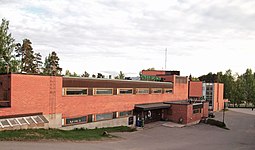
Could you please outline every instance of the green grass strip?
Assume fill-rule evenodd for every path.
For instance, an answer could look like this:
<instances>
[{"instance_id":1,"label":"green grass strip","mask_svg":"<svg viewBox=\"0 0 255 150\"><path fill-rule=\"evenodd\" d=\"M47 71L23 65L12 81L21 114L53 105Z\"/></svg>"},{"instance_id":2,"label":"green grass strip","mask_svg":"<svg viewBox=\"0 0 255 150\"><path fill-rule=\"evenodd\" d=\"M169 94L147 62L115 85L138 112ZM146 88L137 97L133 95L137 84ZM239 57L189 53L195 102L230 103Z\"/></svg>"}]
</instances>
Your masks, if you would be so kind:
<instances>
[{"instance_id":1,"label":"green grass strip","mask_svg":"<svg viewBox=\"0 0 255 150\"><path fill-rule=\"evenodd\" d=\"M90 140L100 140L103 138L111 138L112 136L107 135L103 135L104 131L107 131L108 133L115 132L130 132L135 131L135 129L128 127L122 126L118 126L120 127L101 128L97 129L83 129L85 128L70 130L68 131L56 129L34 129L18 130L0 131L0 140L3 141L27 141L48 140L67 140L71 141Z\"/></svg>"}]
</instances>

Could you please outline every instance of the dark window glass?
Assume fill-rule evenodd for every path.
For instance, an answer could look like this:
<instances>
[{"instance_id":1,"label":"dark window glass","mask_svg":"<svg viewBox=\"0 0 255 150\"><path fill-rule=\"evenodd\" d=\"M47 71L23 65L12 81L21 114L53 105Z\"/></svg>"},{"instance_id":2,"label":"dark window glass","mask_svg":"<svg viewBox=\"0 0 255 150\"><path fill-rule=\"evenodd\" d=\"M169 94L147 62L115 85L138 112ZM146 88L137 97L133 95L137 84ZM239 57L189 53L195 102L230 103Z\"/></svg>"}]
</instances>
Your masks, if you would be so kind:
<instances>
[{"instance_id":1,"label":"dark window glass","mask_svg":"<svg viewBox=\"0 0 255 150\"><path fill-rule=\"evenodd\" d=\"M133 92L133 90L131 89L119 89L119 94L132 94Z\"/></svg>"},{"instance_id":2,"label":"dark window glass","mask_svg":"<svg viewBox=\"0 0 255 150\"><path fill-rule=\"evenodd\" d=\"M93 115L91 114L92 115L88 115L88 122L93 122Z\"/></svg>"},{"instance_id":3,"label":"dark window glass","mask_svg":"<svg viewBox=\"0 0 255 150\"><path fill-rule=\"evenodd\" d=\"M117 118L117 112L113 112L113 119Z\"/></svg>"},{"instance_id":4,"label":"dark window glass","mask_svg":"<svg viewBox=\"0 0 255 150\"><path fill-rule=\"evenodd\" d=\"M88 93L87 89L66 89L66 95L87 95L87 91Z\"/></svg>"},{"instance_id":5,"label":"dark window glass","mask_svg":"<svg viewBox=\"0 0 255 150\"><path fill-rule=\"evenodd\" d=\"M173 92L172 89L167 89L166 88L165 93L172 93Z\"/></svg>"},{"instance_id":6,"label":"dark window glass","mask_svg":"<svg viewBox=\"0 0 255 150\"><path fill-rule=\"evenodd\" d=\"M160 89L154 89L153 88L152 93L158 93L156 94L161 93L162 93L162 90Z\"/></svg>"},{"instance_id":7,"label":"dark window glass","mask_svg":"<svg viewBox=\"0 0 255 150\"><path fill-rule=\"evenodd\" d=\"M197 109L193 109L193 114L200 113L201 113L201 109L199 108Z\"/></svg>"}]
</instances>

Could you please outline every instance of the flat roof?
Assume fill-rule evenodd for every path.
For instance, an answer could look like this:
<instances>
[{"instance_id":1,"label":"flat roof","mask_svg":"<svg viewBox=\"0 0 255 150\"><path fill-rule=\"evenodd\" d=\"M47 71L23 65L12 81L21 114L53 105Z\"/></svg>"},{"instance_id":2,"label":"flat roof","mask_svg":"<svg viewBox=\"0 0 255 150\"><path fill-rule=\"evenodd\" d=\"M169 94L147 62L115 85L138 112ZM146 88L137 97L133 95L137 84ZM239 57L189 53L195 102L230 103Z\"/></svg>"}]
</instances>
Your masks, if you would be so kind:
<instances>
[{"instance_id":1,"label":"flat roof","mask_svg":"<svg viewBox=\"0 0 255 150\"><path fill-rule=\"evenodd\" d=\"M118 79L113 79L99 78L84 77L71 77L63 76L63 78L70 79L75 79L88 80L92 80L107 81L117 81L132 82L137 82L146 83L150 83L165 84L172 84L172 82L165 82L151 81L136 80L132 80Z\"/></svg>"},{"instance_id":2,"label":"flat roof","mask_svg":"<svg viewBox=\"0 0 255 150\"><path fill-rule=\"evenodd\" d=\"M107 79L95 78L77 77L63 77L63 87L79 87L98 88L173 88L173 83L171 82L164 82L146 81L128 80Z\"/></svg>"},{"instance_id":3,"label":"flat roof","mask_svg":"<svg viewBox=\"0 0 255 150\"><path fill-rule=\"evenodd\" d=\"M135 109L146 111L146 110L150 110L161 109L168 108L171 106L168 104L166 104L162 102L163 103L153 103L143 104L139 104L135 105Z\"/></svg>"},{"instance_id":4,"label":"flat roof","mask_svg":"<svg viewBox=\"0 0 255 150\"><path fill-rule=\"evenodd\" d=\"M186 105L191 104L187 101L189 100L180 100L178 101L168 101L163 103L166 104L173 104Z\"/></svg>"}]
</instances>

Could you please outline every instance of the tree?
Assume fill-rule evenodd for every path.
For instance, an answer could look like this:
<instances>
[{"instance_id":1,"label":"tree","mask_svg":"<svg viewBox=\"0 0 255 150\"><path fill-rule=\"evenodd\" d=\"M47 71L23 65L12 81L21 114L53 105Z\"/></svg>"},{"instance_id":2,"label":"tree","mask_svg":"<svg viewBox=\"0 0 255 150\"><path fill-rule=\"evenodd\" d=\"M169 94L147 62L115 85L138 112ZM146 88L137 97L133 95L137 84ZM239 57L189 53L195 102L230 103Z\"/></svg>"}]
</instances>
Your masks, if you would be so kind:
<instances>
[{"instance_id":1,"label":"tree","mask_svg":"<svg viewBox=\"0 0 255 150\"><path fill-rule=\"evenodd\" d=\"M208 73L207 75L203 75L198 78L200 79L198 80L203 81L207 83L214 83L218 81L218 77L217 74L213 74L212 72Z\"/></svg>"},{"instance_id":2,"label":"tree","mask_svg":"<svg viewBox=\"0 0 255 150\"><path fill-rule=\"evenodd\" d=\"M32 69L36 72L34 73L40 74L42 69L42 63L43 65L42 58L42 57L40 53L35 53L34 56L34 64L33 62L34 66L34 69Z\"/></svg>"},{"instance_id":3,"label":"tree","mask_svg":"<svg viewBox=\"0 0 255 150\"><path fill-rule=\"evenodd\" d=\"M18 43L17 45L17 49L14 51L17 53L16 57L20 57L21 62L20 69L21 67L21 72L32 73L38 73L38 74L42 71L40 71L42 64L41 57L40 53L35 53L35 55L31 44L33 43L28 39L24 39L22 45Z\"/></svg>"},{"instance_id":4,"label":"tree","mask_svg":"<svg viewBox=\"0 0 255 150\"><path fill-rule=\"evenodd\" d=\"M54 50L52 53L48 55L49 56L45 58L44 69L44 74L49 75L61 75L62 68L59 67L59 57L58 57L56 52Z\"/></svg>"},{"instance_id":5,"label":"tree","mask_svg":"<svg viewBox=\"0 0 255 150\"><path fill-rule=\"evenodd\" d=\"M189 80L192 81L200 81L197 77L193 77L190 73Z\"/></svg>"},{"instance_id":6,"label":"tree","mask_svg":"<svg viewBox=\"0 0 255 150\"><path fill-rule=\"evenodd\" d=\"M96 78L96 75L94 74L93 73L92 78Z\"/></svg>"},{"instance_id":7,"label":"tree","mask_svg":"<svg viewBox=\"0 0 255 150\"><path fill-rule=\"evenodd\" d=\"M240 105L242 101L246 99L245 96L245 84L242 74L240 77L239 75L234 83L233 90L233 99L231 99L231 103L235 104L234 105L234 108L236 103L238 107Z\"/></svg>"},{"instance_id":8,"label":"tree","mask_svg":"<svg viewBox=\"0 0 255 150\"><path fill-rule=\"evenodd\" d=\"M71 72L68 70L66 70L65 75L66 76L71 76Z\"/></svg>"},{"instance_id":9,"label":"tree","mask_svg":"<svg viewBox=\"0 0 255 150\"><path fill-rule=\"evenodd\" d=\"M91 75L89 73L85 71L81 76L82 77L89 77Z\"/></svg>"},{"instance_id":10,"label":"tree","mask_svg":"<svg viewBox=\"0 0 255 150\"><path fill-rule=\"evenodd\" d=\"M252 103L254 101L255 97L255 81L253 73L251 69L247 69L245 73L243 75L244 82L245 86L245 90L244 95L245 93L245 99L247 103L245 104L250 103Z\"/></svg>"},{"instance_id":11,"label":"tree","mask_svg":"<svg viewBox=\"0 0 255 150\"><path fill-rule=\"evenodd\" d=\"M123 72L121 70L119 74L118 75L118 76L115 77L115 79L125 79L125 76Z\"/></svg>"},{"instance_id":12,"label":"tree","mask_svg":"<svg viewBox=\"0 0 255 150\"><path fill-rule=\"evenodd\" d=\"M12 38L11 33L8 33L9 27L9 21L2 19L2 22L0 28L0 73L8 73L10 70L10 68L12 68L11 70L14 70L16 71L18 67L18 61L16 61L14 55L13 57L12 53L16 45L14 42L15 40L16 39Z\"/></svg>"},{"instance_id":13,"label":"tree","mask_svg":"<svg viewBox=\"0 0 255 150\"><path fill-rule=\"evenodd\" d=\"M155 69L153 66L152 68L144 69L142 70L150 71L154 71Z\"/></svg>"},{"instance_id":14,"label":"tree","mask_svg":"<svg viewBox=\"0 0 255 150\"><path fill-rule=\"evenodd\" d=\"M79 75L75 72L71 75L74 77L79 77Z\"/></svg>"},{"instance_id":15,"label":"tree","mask_svg":"<svg viewBox=\"0 0 255 150\"><path fill-rule=\"evenodd\" d=\"M221 76L219 80L224 83L224 98L229 99L231 101L235 98L232 96L234 96L233 92L234 94L234 85L235 83L234 78L232 74L232 71L230 69L228 70L224 73L225 74ZM220 76L220 73L217 75Z\"/></svg>"},{"instance_id":16,"label":"tree","mask_svg":"<svg viewBox=\"0 0 255 150\"><path fill-rule=\"evenodd\" d=\"M102 73L98 73L97 76L97 78L105 78L105 77Z\"/></svg>"}]
</instances>

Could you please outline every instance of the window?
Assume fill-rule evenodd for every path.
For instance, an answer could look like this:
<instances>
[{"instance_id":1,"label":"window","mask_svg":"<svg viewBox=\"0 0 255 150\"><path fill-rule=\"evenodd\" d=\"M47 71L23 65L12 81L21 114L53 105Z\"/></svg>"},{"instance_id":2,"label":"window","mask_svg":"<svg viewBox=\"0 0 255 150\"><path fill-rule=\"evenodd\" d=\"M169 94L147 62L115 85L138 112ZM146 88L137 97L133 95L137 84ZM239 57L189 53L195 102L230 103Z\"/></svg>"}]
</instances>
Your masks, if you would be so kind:
<instances>
[{"instance_id":1,"label":"window","mask_svg":"<svg viewBox=\"0 0 255 150\"><path fill-rule=\"evenodd\" d=\"M118 89L118 94L133 94L133 89Z\"/></svg>"},{"instance_id":2,"label":"window","mask_svg":"<svg viewBox=\"0 0 255 150\"><path fill-rule=\"evenodd\" d=\"M66 120L66 124L69 125L73 124L86 123L86 118L87 120L86 116L82 116L84 117L72 118L67 118Z\"/></svg>"},{"instance_id":3,"label":"window","mask_svg":"<svg viewBox=\"0 0 255 150\"><path fill-rule=\"evenodd\" d=\"M87 95L88 93L88 89L84 88L65 88L63 92L63 95Z\"/></svg>"},{"instance_id":4,"label":"window","mask_svg":"<svg viewBox=\"0 0 255 150\"><path fill-rule=\"evenodd\" d=\"M94 95L112 95L113 93L113 89L101 88L96 88L98 89L94 89Z\"/></svg>"},{"instance_id":5,"label":"window","mask_svg":"<svg viewBox=\"0 0 255 150\"><path fill-rule=\"evenodd\" d=\"M173 90L171 89L166 89L165 88L164 93L168 93L169 94L173 93Z\"/></svg>"},{"instance_id":6,"label":"window","mask_svg":"<svg viewBox=\"0 0 255 150\"><path fill-rule=\"evenodd\" d=\"M91 114L89 115L88 116L88 123L93 122L94 118L95 117Z\"/></svg>"},{"instance_id":7,"label":"window","mask_svg":"<svg viewBox=\"0 0 255 150\"><path fill-rule=\"evenodd\" d=\"M155 94L161 94L162 93L162 89L152 89L152 93Z\"/></svg>"},{"instance_id":8,"label":"window","mask_svg":"<svg viewBox=\"0 0 255 150\"><path fill-rule=\"evenodd\" d=\"M137 94L149 94L149 88L145 88L143 89L137 89Z\"/></svg>"},{"instance_id":9,"label":"window","mask_svg":"<svg viewBox=\"0 0 255 150\"><path fill-rule=\"evenodd\" d=\"M193 114L200 113L201 113L201 108L196 108L198 109L193 109Z\"/></svg>"},{"instance_id":10,"label":"window","mask_svg":"<svg viewBox=\"0 0 255 150\"><path fill-rule=\"evenodd\" d=\"M109 119L113 119L113 113L107 113L103 114L97 114L96 117L96 121L105 120Z\"/></svg>"},{"instance_id":11,"label":"window","mask_svg":"<svg viewBox=\"0 0 255 150\"><path fill-rule=\"evenodd\" d=\"M122 111L124 112L120 112L119 115L121 117L129 116L132 115L132 111Z\"/></svg>"}]
</instances>

